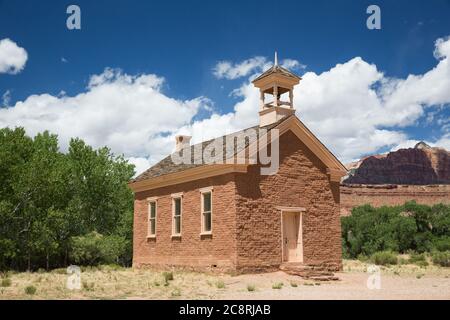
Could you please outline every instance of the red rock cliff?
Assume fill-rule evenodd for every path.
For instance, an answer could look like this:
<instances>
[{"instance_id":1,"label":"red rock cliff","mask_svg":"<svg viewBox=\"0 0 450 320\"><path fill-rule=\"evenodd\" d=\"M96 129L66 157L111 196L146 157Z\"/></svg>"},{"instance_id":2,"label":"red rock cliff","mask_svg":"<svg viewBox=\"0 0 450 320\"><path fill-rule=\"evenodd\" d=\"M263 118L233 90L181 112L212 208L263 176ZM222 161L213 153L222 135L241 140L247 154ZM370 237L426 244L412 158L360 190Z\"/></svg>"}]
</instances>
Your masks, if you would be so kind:
<instances>
[{"instance_id":1,"label":"red rock cliff","mask_svg":"<svg viewBox=\"0 0 450 320\"><path fill-rule=\"evenodd\" d=\"M359 164L354 164L349 177L342 182L346 184L394 184L417 185L446 184L450 184L450 153L444 149L440 148L433 148L422 142L417 144L414 148L403 149L384 155L371 156L364 159Z\"/></svg>"}]
</instances>

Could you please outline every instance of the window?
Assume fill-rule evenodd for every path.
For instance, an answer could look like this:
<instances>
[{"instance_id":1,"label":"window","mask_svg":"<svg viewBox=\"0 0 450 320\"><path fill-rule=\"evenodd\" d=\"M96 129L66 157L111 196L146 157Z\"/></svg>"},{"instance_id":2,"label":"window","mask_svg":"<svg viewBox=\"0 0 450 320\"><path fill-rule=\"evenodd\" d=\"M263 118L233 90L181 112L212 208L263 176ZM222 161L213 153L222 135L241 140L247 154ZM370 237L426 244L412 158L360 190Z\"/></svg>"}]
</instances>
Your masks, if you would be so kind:
<instances>
[{"instance_id":1,"label":"window","mask_svg":"<svg viewBox=\"0 0 450 320\"><path fill-rule=\"evenodd\" d=\"M212 231L212 189L207 189L209 190L205 190L201 191L201 197L202 201L201 210L201 233L204 234L210 234Z\"/></svg>"},{"instance_id":2,"label":"window","mask_svg":"<svg viewBox=\"0 0 450 320\"><path fill-rule=\"evenodd\" d=\"M156 201L149 201L148 223L148 236L151 237L155 237L156 235L156 209L157 211Z\"/></svg>"},{"instance_id":3,"label":"window","mask_svg":"<svg viewBox=\"0 0 450 320\"><path fill-rule=\"evenodd\" d=\"M182 205L182 197L180 196L176 196L178 197L173 197L173 220L172 233L175 237L181 235L181 225Z\"/></svg>"}]
</instances>

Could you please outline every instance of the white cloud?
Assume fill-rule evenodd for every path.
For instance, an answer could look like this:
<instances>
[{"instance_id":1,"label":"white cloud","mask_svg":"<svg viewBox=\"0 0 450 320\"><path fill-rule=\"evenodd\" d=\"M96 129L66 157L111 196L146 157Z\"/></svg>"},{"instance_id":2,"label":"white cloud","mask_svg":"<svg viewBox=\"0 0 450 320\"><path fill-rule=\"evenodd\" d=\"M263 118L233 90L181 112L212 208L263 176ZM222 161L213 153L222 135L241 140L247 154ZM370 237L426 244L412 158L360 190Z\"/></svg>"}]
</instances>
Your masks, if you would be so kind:
<instances>
[{"instance_id":1,"label":"white cloud","mask_svg":"<svg viewBox=\"0 0 450 320\"><path fill-rule=\"evenodd\" d=\"M10 90L8 90L2 95L2 99L0 107L8 107L11 100L11 94Z\"/></svg>"},{"instance_id":2,"label":"white cloud","mask_svg":"<svg viewBox=\"0 0 450 320\"><path fill-rule=\"evenodd\" d=\"M213 74L219 79L226 78L224 79L233 80L242 77L248 76L249 74L257 69L261 69L266 63L266 57L256 56L258 57L251 58L243 61L239 63L234 64L228 61L222 61L218 62L216 66L213 69Z\"/></svg>"},{"instance_id":3,"label":"white cloud","mask_svg":"<svg viewBox=\"0 0 450 320\"><path fill-rule=\"evenodd\" d=\"M165 136L166 131L170 134L189 123L202 107L208 105L208 100L202 97L184 101L176 100L165 95L161 90L164 79L155 75L150 74L135 76L124 74L117 70L107 69L102 74L92 76L86 91L73 97L62 95L57 97L48 94L34 95L30 96L24 101L17 102L14 107L0 109L0 127L11 126L22 126L26 128L28 134L33 135L44 130L48 130L59 135L62 150L66 150L71 137L80 137L95 147L107 145L116 153L135 158L144 157L153 162L170 153L174 144L169 136Z\"/></svg>"},{"instance_id":4,"label":"white cloud","mask_svg":"<svg viewBox=\"0 0 450 320\"><path fill-rule=\"evenodd\" d=\"M95 147L107 145L116 153L123 153L141 171L171 152L174 147L174 136L179 133L192 135L194 143L258 124L259 92L249 81L270 64L265 58L253 58L237 64L230 63L219 72L223 78L241 77L244 73L248 78L232 93L241 99L235 105L233 111L226 114L211 112L210 101L203 97L182 101L167 96L163 92L164 79L154 74L128 75L117 70L107 69L102 73L91 77L86 91L72 97L65 94L54 96L47 94L33 95L9 108L0 110L0 126L24 126L31 135L46 129L59 134L62 147L66 150L69 138L78 136ZM409 138L402 127L416 124L432 105L440 105L441 114L448 114L450 99L450 39L443 39L436 42L435 56L438 60L436 67L421 75L411 75L405 79L388 78L373 65L358 57L337 65L329 70L319 74L308 72L302 75L303 81L295 88L294 97L298 117L344 162L359 158L363 155L401 146L412 146L416 141ZM441 130L443 136L427 144L450 148L450 133ZM206 118L192 121L201 109L211 113Z\"/></svg>"},{"instance_id":5,"label":"white cloud","mask_svg":"<svg viewBox=\"0 0 450 320\"><path fill-rule=\"evenodd\" d=\"M281 65L285 68L286 68L290 70L305 69L307 66L303 64L302 65L299 61L292 59L285 59L281 61Z\"/></svg>"},{"instance_id":6,"label":"white cloud","mask_svg":"<svg viewBox=\"0 0 450 320\"><path fill-rule=\"evenodd\" d=\"M23 48L19 47L16 43L7 38L0 41L0 73L16 74L22 71L25 65L28 58L27 52Z\"/></svg>"},{"instance_id":7,"label":"white cloud","mask_svg":"<svg viewBox=\"0 0 450 320\"><path fill-rule=\"evenodd\" d=\"M342 161L346 162L377 151L381 148L388 148L403 144L408 140L407 134L401 129L408 125L415 125L429 107L440 104L444 110L449 110L450 96L450 38L437 40L434 54L438 61L436 67L421 75L411 75L404 79L388 78L374 66L357 57L338 65L320 74L309 72L302 75L303 81L294 89L295 105L298 116ZM248 80L240 88L233 91L234 94L242 97L242 101L236 104L234 113L224 116L217 120L223 128L242 128L246 125L254 124L258 108L258 92ZM206 131L217 132L217 127L209 119L202 121ZM444 146L449 144L444 136L431 144Z\"/></svg>"}]
</instances>

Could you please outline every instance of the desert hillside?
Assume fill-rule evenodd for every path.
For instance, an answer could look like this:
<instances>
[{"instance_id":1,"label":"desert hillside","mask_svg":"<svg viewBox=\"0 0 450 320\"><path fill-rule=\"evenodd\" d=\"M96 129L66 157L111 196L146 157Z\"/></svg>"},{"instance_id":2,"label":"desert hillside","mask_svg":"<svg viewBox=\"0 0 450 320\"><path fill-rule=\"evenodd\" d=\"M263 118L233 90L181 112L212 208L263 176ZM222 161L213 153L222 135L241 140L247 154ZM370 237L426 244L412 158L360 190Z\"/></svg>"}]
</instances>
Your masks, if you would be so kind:
<instances>
[{"instance_id":1,"label":"desert hillside","mask_svg":"<svg viewBox=\"0 0 450 320\"><path fill-rule=\"evenodd\" d=\"M441 148L430 147L426 143L420 142L414 148L402 149L386 154L367 157L357 162L346 165L350 172L349 176L342 182L346 184L371 184L369 185L386 184L417 185L450 184L450 152Z\"/></svg>"}]
</instances>

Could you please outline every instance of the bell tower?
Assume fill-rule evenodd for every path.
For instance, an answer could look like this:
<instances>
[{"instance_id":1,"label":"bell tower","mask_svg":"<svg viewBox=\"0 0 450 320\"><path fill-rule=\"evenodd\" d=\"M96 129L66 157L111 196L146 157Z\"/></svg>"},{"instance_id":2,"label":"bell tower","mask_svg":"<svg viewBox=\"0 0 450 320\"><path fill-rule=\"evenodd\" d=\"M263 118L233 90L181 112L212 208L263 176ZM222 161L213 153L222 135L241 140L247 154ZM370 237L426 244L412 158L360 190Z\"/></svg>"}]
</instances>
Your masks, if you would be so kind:
<instances>
[{"instance_id":1,"label":"bell tower","mask_svg":"<svg viewBox=\"0 0 450 320\"><path fill-rule=\"evenodd\" d=\"M295 110L293 107L293 89L295 85L299 84L301 78L288 70L278 65L278 59L277 54L275 51L274 65L255 79L252 82L256 88L259 88L260 92L260 109L259 114L261 127L274 123L285 117L295 114ZM270 100L266 103L266 95L268 95ZM288 97L287 101L283 101L285 95Z\"/></svg>"}]
</instances>

